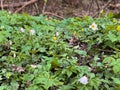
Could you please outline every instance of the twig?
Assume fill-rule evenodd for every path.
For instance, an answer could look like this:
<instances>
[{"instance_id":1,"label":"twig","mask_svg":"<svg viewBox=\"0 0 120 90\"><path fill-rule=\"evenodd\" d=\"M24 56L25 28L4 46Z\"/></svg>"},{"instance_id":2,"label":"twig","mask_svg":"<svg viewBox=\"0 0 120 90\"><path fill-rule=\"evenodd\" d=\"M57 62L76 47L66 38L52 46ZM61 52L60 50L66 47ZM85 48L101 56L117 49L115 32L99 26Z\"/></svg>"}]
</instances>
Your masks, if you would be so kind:
<instances>
[{"instance_id":1,"label":"twig","mask_svg":"<svg viewBox=\"0 0 120 90\"><path fill-rule=\"evenodd\" d=\"M47 1L44 1L43 9L42 10L42 14L44 14L46 7Z\"/></svg>"},{"instance_id":2,"label":"twig","mask_svg":"<svg viewBox=\"0 0 120 90\"><path fill-rule=\"evenodd\" d=\"M61 19L65 19L65 18L56 14L49 12L45 12L42 14L47 15L51 15Z\"/></svg>"},{"instance_id":3,"label":"twig","mask_svg":"<svg viewBox=\"0 0 120 90\"><path fill-rule=\"evenodd\" d=\"M25 4L26 3L28 2L18 2L20 3L16 3L12 4L14 3L8 4L0 5L0 7L1 9L3 5L4 8L15 7L19 7Z\"/></svg>"},{"instance_id":4,"label":"twig","mask_svg":"<svg viewBox=\"0 0 120 90\"><path fill-rule=\"evenodd\" d=\"M110 53L114 51L112 50L107 50L99 49L99 51L105 52L109 52Z\"/></svg>"},{"instance_id":5,"label":"twig","mask_svg":"<svg viewBox=\"0 0 120 90\"><path fill-rule=\"evenodd\" d=\"M112 1L113 0L109 0L102 8L102 10L106 8Z\"/></svg>"},{"instance_id":6,"label":"twig","mask_svg":"<svg viewBox=\"0 0 120 90\"><path fill-rule=\"evenodd\" d=\"M92 17L96 17L94 16L99 15L101 11L105 9L112 1L113 0L109 0L97 13Z\"/></svg>"},{"instance_id":7,"label":"twig","mask_svg":"<svg viewBox=\"0 0 120 90\"><path fill-rule=\"evenodd\" d=\"M88 16L90 14L90 10L92 6L94 0L91 0L91 1L88 8Z\"/></svg>"},{"instance_id":8,"label":"twig","mask_svg":"<svg viewBox=\"0 0 120 90\"><path fill-rule=\"evenodd\" d=\"M3 4L3 0L1 0L1 9L4 10Z\"/></svg>"},{"instance_id":9,"label":"twig","mask_svg":"<svg viewBox=\"0 0 120 90\"><path fill-rule=\"evenodd\" d=\"M40 13L37 3L34 4L36 9L38 13Z\"/></svg>"},{"instance_id":10,"label":"twig","mask_svg":"<svg viewBox=\"0 0 120 90\"><path fill-rule=\"evenodd\" d=\"M38 0L31 0L27 2L23 5L23 6L16 10L14 13L18 13L19 12L25 7L36 2Z\"/></svg>"},{"instance_id":11,"label":"twig","mask_svg":"<svg viewBox=\"0 0 120 90\"><path fill-rule=\"evenodd\" d=\"M111 4L108 6L115 8L116 8L120 7L120 3L114 5L112 4Z\"/></svg>"},{"instance_id":12,"label":"twig","mask_svg":"<svg viewBox=\"0 0 120 90\"><path fill-rule=\"evenodd\" d=\"M115 51L112 50L107 50L99 49L99 51L105 52L109 52L110 53ZM120 52L119 48L117 51Z\"/></svg>"},{"instance_id":13,"label":"twig","mask_svg":"<svg viewBox=\"0 0 120 90\"><path fill-rule=\"evenodd\" d=\"M98 0L95 0L98 8L99 11L100 9L99 5Z\"/></svg>"}]
</instances>

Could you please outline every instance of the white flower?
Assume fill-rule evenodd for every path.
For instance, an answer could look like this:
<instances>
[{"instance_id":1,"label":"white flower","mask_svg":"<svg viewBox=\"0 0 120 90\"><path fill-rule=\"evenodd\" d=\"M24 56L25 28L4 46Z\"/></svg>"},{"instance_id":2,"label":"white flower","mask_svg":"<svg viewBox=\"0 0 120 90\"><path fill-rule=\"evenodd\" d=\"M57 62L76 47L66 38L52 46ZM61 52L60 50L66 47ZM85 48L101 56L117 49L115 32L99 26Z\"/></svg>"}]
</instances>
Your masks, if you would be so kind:
<instances>
[{"instance_id":1,"label":"white flower","mask_svg":"<svg viewBox=\"0 0 120 90\"><path fill-rule=\"evenodd\" d=\"M33 65L29 65L33 68L37 68L37 65L31 64Z\"/></svg>"},{"instance_id":2,"label":"white flower","mask_svg":"<svg viewBox=\"0 0 120 90\"><path fill-rule=\"evenodd\" d=\"M92 71L92 68L90 67L88 67L89 71Z\"/></svg>"},{"instance_id":3,"label":"white flower","mask_svg":"<svg viewBox=\"0 0 120 90\"><path fill-rule=\"evenodd\" d=\"M24 30L26 29L22 28L19 30L23 33L26 31Z\"/></svg>"},{"instance_id":4,"label":"white flower","mask_svg":"<svg viewBox=\"0 0 120 90\"><path fill-rule=\"evenodd\" d=\"M14 52L13 57L16 58L16 53L15 54Z\"/></svg>"},{"instance_id":5,"label":"white flower","mask_svg":"<svg viewBox=\"0 0 120 90\"><path fill-rule=\"evenodd\" d=\"M93 24L88 27L91 28L93 30L98 30L97 25L98 24L92 23Z\"/></svg>"},{"instance_id":6,"label":"white flower","mask_svg":"<svg viewBox=\"0 0 120 90\"><path fill-rule=\"evenodd\" d=\"M10 39L9 44L12 45L12 41Z\"/></svg>"},{"instance_id":7,"label":"white flower","mask_svg":"<svg viewBox=\"0 0 120 90\"><path fill-rule=\"evenodd\" d=\"M12 14L12 12L10 11L7 12L10 14Z\"/></svg>"},{"instance_id":8,"label":"white flower","mask_svg":"<svg viewBox=\"0 0 120 90\"><path fill-rule=\"evenodd\" d=\"M78 81L83 84L86 85L88 82L88 78L86 76L82 76L84 77L81 77Z\"/></svg>"},{"instance_id":9,"label":"white flower","mask_svg":"<svg viewBox=\"0 0 120 90\"><path fill-rule=\"evenodd\" d=\"M33 35L35 34L35 30L30 30L30 34Z\"/></svg>"},{"instance_id":10,"label":"white flower","mask_svg":"<svg viewBox=\"0 0 120 90\"><path fill-rule=\"evenodd\" d=\"M56 32L56 36L59 36L59 32Z\"/></svg>"}]
</instances>

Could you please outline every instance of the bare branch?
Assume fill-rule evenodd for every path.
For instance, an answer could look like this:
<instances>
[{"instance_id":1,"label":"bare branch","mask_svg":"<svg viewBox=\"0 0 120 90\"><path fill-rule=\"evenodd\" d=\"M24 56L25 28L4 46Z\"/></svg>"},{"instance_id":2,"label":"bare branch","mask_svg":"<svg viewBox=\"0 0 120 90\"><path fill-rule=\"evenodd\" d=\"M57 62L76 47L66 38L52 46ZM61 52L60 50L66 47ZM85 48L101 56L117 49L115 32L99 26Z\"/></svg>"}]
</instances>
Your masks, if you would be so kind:
<instances>
[{"instance_id":1,"label":"bare branch","mask_svg":"<svg viewBox=\"0 0 120 90\"><path fill-rule=\"evenodd\" d=\"M0 5L0 8L5 7L3 8L15 7L19 7L25 4L26 3L28 2L20 2L18 3L14 3L8 4Z\"/></svg>"},{"instance_id":2,"label":"bare branch","mask_svg":"<svg viewBox=\"0 0 120 90\"><path fill-rule=\"evenodd\" d=\"M36 2L37 1L39 0L31 0L25 3L24 4L22 7L18 8L15 12L16 13L20 12L23 8L27 6Z\"/></svg>"},{"instance_id":3,"label":"bare branch","mask_svg":"<svg viewBox=\"0 0 120 90\"><path fill-rule=\"evenodd\" d=\"M3 1L4 0L1 0L1 5L0 5L2 10L4 10Z\"/></svg>"},{"instance_id":4,"label":"bare branch","mask_svg":"<svg viewBox=\"0 0 120 90\"><path fill-rule=\"evenodd\" d=\"M42 10L42 14L44 14L46 7L47 2L45 0L44 2L43 9Z\"/></svg>"},{"instance_id":5,"label":"bare branch","mask_svg":"<svg viewBox=\"0 0 120 90\"><path fill-rule=\"evenodd\" d=\"M64 19L64 17L58 15L50 12L45 12L42 14L47 15L51 15L61 19Z\"/></svg>"},{"instance_id":6,"label":"bare branch","mask_svg":"<svg viewBox=\"0 0 120 90\"><path fill-rule=\"evenodd\" d=\"M93 16L94 18L97 14L98 16L102 10L104 10L108 5L109 7L109 5L112 1L113 0L109 0L97 13Z\"/></svg>"}]
</instances>

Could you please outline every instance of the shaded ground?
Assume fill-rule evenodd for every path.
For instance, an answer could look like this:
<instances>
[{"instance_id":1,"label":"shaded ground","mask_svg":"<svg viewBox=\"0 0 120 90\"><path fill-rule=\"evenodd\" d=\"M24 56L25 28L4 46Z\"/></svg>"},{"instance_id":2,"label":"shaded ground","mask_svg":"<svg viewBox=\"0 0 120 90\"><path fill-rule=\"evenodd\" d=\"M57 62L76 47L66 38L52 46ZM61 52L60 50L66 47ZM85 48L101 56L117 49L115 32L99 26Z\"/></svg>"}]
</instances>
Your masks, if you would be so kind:
<instances>
[{"instance_id":1,"label":"shaded ground","mask_svg":"<svg viewBox=\"0 0 120 90\"><path fill-rule=\"evenodd\" d=\"M85 15L89 15L95 17L99 16L99 12L103 9L107 15L108 12L111 12L119 14L120 12L120 0L48 0L46 4L44 1L45 0L4 0L1 5L0 4L1 9L11 11L13 13L15 12L20 13L24 12L32 15L38 15L42 13L47 14L53 16L58 16L62 17L75 16L81 17ZM29 3L29 4L25 6L25 3L22 2L32 2L34 3ZM4 5L9 5L7 6ZM19 10L20 9L22 10Z\"/></svg>"}]
</instances>

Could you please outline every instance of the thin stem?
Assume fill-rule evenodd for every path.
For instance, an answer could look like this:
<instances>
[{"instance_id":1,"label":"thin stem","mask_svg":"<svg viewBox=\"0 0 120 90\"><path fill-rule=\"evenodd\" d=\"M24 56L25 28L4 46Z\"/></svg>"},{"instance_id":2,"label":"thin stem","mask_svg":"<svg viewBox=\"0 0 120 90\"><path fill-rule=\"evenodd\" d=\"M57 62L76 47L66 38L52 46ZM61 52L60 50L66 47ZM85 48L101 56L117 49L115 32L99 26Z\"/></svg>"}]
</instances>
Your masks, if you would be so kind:
<instances>
[{"instance_id":1,"label":"thin stem","mask_svg":"<svg viewBox=\"0 0 120 90\"><path fill-rule=\"evenodd\" d=\"M46 7L47 2L45 0L44 2L43 9L42 10L42 14L44 14Z\"/></svg>"}]
</instances>

